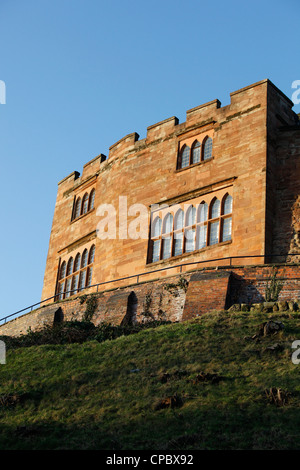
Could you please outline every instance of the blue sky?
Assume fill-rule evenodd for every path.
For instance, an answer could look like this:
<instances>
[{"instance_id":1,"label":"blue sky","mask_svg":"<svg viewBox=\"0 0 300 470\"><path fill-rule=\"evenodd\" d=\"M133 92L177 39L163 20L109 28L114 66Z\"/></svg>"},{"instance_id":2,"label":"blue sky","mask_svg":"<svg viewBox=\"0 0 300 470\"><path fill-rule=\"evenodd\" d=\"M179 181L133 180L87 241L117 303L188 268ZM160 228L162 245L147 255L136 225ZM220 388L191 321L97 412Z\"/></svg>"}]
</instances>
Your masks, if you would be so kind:
<instances>
[{"instance_id":1,"label":"blue sky","mask_svg":"<svg viewBox=\"0 0 300 470\"><path fill-rule=\"evenodd\" d=\"M2 204L0 240L2 268L0 281L1 291L0 318L40 300L58 181L75 170L81 172L84 164L100 153L108 154L109 146L127 134L135 131L144 139L148 125L175 115L183 123L188 109L217 98L226 106L230 101L229 93L267 77L291 99L293 91L292 82L300 79L299 60L299 21L300 5L298 0L254 0L247 2L232 0L223 1L177 0L128 1L124 0L0 0L0 79L6 83L6 104L0 104L1 153L1 178L0 193ZM294 105L294 111L300 113L300 105Z\"/></svg>"}]
</instances>

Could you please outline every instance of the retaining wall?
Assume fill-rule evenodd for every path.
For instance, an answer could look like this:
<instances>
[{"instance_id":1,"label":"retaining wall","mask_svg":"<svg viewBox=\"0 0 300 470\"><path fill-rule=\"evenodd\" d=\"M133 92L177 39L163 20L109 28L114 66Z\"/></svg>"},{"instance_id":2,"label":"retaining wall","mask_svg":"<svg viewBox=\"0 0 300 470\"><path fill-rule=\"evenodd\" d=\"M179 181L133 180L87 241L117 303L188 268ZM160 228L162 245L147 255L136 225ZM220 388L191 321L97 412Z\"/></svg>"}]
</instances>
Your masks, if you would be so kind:
<instances>
[{"instance_id":1,"label":"retaining wall","mask_svg":"<svg viewBox=\"0 0 300 470\"><path fill-rule=\"evenodd\" d=\"M77 296L39 308L27 314L23 315L0 326L0 335L7 335L16 336L26 333L29 329L36 330L46 325L51 325L56 321L83 320L86 315L93 314L91 320L97 325L102 322L107 322L118 325L127 321L142 322L153 319L173 321L182 321L204 313L211 310L228 308L235 303L251 304L265 301L266 288L269 284L275 271L276 280L282 284L278 300L300 301L300 264L281 265L235 266L212 268L191 271L182 275L171 276L142 283L134 284L121 288L112 289L99 293ZM221 287L220 278L223 283Z\"/></svg>"}]
</instances>

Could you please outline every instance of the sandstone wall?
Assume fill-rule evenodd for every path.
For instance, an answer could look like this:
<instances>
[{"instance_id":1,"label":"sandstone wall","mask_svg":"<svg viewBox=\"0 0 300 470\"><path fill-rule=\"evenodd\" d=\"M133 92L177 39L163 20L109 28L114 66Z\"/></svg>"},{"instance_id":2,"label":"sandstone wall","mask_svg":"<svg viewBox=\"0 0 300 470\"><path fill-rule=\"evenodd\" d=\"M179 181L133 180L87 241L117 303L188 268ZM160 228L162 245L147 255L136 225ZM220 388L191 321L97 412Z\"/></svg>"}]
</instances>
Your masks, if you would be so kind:
<instances>
[{"instance_id":1,"label":"sandstone wall","mask_svg":"<svg viewBox=\"0 0 300 470\"><path fill-rule=\"evenodd\" d=\"M33 331L46 325L52 325L54 321L61 321L82 320L88 310L89 300L93 295L96 300L96 304L92 320L97 326L100 322L108 322L114 324L120 324L125 321L142 322L153 319L157 320L180 321L188 319L211 310L226 308L233 304L239 303L248 304L263 302L265 298L266 287L270 284L275 268L276 278L283 285L278 300L295 301L300 301L300 264L290 265L282 264L280 265L250 266L232 266L204 269L158 279L152 281L135 284L121 288L112 289L85 296L74 296L69 299L46 305L32 312L0 325L0 335L18 335L26 333L30 327Z\"/></svg>"},{"instance_id":2,"label":"sandstone wall","mask_svg":"<svg viewBox=\"0 0 300 470\"><path fill-rule=\"evenodd\" d=\"M147 225L149 229L151 205L165 203L170 205L189 201L196 197L212 197L228 190L233 197L232 241L205 247L199 251L180 255L181 262L225 257L239 255L265 255L269 239L266 235L266 189L267 143L267 90L274 85L265 80L232 93L230 105L221 107L219 101L215 100L187 111L186 122L179 124L175 116L148 127L146 138L140 140L135 132L126 136L110 147L108 159L104 161L102 154L85 165L81 176L76 171L59 182L44 280L42 299L54 296L56 287L58 267L62 261L94 243L96 248L92 283L97 283L178 264L177 257L154 263L148 263L148 237L135 239L127 237L127 232L119 221L119 207L120 197L126 197L128 209L132 204L142 204L149 209ZM178 149L197 138L201 141L208 135L213 138L213 152L212 159L178 170L177 165ZM97 216L97 208L103 204L110 204L117 209L117 233L115 239L99 240L96 229L101 217ZM76 220L71 220L75 197L81 197L92 189L96 188L95 209ZM128 226L136 216L128 215ZM256 262L265 262L262 258Z\"/></svg>"}]
</instances>

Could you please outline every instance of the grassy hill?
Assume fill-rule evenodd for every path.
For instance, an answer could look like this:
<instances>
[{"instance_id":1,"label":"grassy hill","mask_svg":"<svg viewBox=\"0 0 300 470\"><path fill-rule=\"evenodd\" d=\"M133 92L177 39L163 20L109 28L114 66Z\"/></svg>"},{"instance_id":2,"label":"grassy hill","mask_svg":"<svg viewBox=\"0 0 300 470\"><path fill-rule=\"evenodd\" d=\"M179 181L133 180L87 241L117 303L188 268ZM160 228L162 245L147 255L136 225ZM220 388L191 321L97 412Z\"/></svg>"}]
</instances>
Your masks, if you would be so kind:
<instances>
[{"instance_id":1,"label":"grassy hill","mask_svg":"<svg viewBox=\"0 0 300 470\"><path fill-rule=\"evenodd\" d=\"M265 449L300 449L300 423L300 365L291 363L292 342L300 338L300 313L215 312L187 322L142 329L134 334L120 336L112 340L103 340L113 336L113 329L82 326L76 330L86 335L74 334L74 327L57 330L55 337L49 330L42 335L32 333L21 341L5 338L7 345L6 365L0 365L0 449L95 449L118 450ZM282 322L284 327L274 334L263 335L261 325L271 320ZM266 394L272 389L273 395Z\"/></svg>"}]
</instances>

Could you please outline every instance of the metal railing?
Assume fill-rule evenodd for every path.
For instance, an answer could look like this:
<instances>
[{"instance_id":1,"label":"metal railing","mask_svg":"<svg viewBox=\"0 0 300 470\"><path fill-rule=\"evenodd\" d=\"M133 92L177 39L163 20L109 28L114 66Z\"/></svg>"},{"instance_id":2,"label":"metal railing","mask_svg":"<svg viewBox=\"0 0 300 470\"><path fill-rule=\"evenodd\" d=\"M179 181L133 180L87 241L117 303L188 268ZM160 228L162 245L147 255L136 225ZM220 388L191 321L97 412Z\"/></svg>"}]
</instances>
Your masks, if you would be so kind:
<instances>
[{"instance_id":1,"label":"metal railing","mask_svg":"<svg viewBox=\"0 0 300 470\"><path fill-rule=\"evenodd\" d=\"M252 255L232 256L228 257L205 260L183 263L176 265L159 268L154 270L132 275L95 284L80 289L70 290L63 293L65 294L70 294L75 293L79 294L80 291L89 290L96 287L96 292L99 292L99 287L109 284L123 281L136 278L136 283L139 284L140 277L145 276L163 271L180 268L179 273L182 273L182 268L187 266L191 266L229 260L229 264L224 266L217 266L220 267L232 267L232 260L240 259L259 258L264 258L265 260L278 257L285 258L295 256L300 256L299 252L294 254L268 255ZM46 302L55 299L54 301L62 301L59 298L59 294L56 294L48 298L33 304L27 307L15 312L0 319L0 322L6 323L7 319L15 316L24 312L28 310L32 311L35 307L40 306ZM212 266L207 266L208 270ZM275 264L273 263L265 263L268 264ZM284 263L286 264L286 260Z\"/></svg>"}]
</instances>

